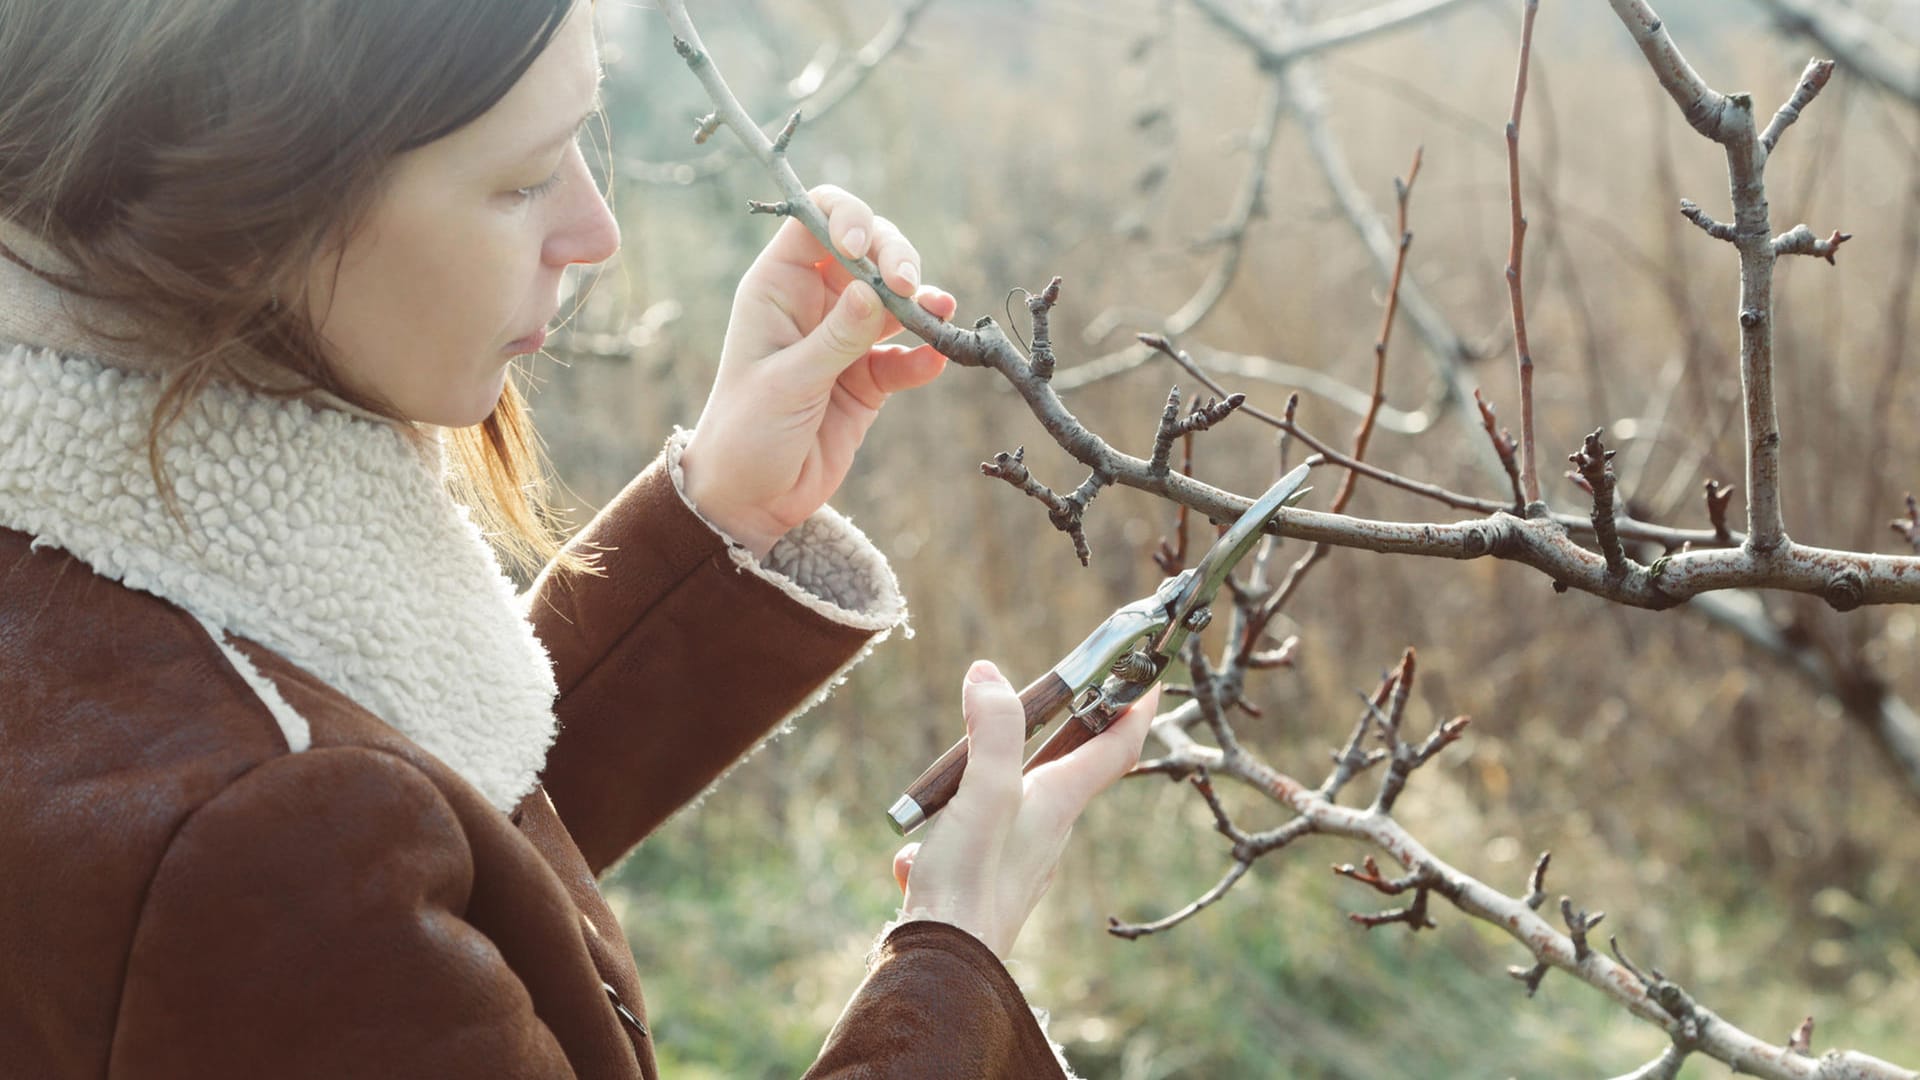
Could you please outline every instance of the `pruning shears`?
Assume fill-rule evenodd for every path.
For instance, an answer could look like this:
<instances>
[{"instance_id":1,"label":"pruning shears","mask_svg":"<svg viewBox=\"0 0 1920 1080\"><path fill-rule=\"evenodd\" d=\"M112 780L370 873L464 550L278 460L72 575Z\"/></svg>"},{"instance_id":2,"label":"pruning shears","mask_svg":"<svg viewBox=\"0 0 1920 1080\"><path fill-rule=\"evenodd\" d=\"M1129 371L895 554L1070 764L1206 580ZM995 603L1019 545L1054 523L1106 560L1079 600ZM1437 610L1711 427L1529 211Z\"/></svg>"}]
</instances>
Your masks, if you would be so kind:
<instances>
[{"instance_id":1,"label":"pruning shears","mask_svg":"<svg viewBox=\"0 0 1920 1080\"><path fill-rule=\"evenodd\" d=\"M1308 466L1302 464L1282 477L1227 529L1197 564L1162 581L1153 594L1120 607L1051 669L1020 692L1029 738L1065 707L1069 717L1025 763L1023 772L1061 757L1102 732L1162 676L1190 636L1209 625L1213 599L1241 559L1252 550L1266 526L1283 508L1293 505L1307 493ZM888 811L889 821L901 835L910 833L940 809L955 795L967 762L967 740L962 738L914 781Z\"/></svg>"}]
</instances>

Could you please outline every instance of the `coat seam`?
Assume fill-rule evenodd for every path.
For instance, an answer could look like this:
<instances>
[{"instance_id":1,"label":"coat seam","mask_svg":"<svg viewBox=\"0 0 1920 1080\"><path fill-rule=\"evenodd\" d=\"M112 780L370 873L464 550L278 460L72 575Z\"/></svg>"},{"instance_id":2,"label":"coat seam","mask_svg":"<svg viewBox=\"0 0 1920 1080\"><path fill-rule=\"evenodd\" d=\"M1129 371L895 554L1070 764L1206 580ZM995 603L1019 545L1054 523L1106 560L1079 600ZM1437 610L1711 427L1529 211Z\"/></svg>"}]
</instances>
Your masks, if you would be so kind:
<instances>
[{"instance_id":1,"label":"coat seam","mask_svg":"<svg viewBox=\"0 0 1920 1080\"><path fill-rule=\"evenodd\" d=\"M169 834L141 891L136 916L128 934L107 1048L106 1077L114 1076L114 1056L120 1040L120 1030L128 984L132 972L133 952L145 920L152 897L155 883L182 833L199 814L236 784L257 770L279 759L292 756L292 751L283 745L241 770L181 817ZM202 633L194 635L203 654L212 653L226 667L227 677L240 683L234 699L248 703L241 706L255 712L256 721L263 717L267 725L278 732L278 725L265 703L245 682L243 677L210 637ZM193 619L193 615L175 607L176 618Z\"/></svg>"},{"instance_id":2,"label":"coat seam","mask_svg":"<svg viewBox=\"0 0 1920 1080\"><path fill-rule=\"evenodd\" d=\"M566 696L591 680L600 669L656 610L667 602L703 569L709 566L718 567L719 552L705 555L667 585L626 623L609 641L608 647L598 650L598 655L567 685L559 689L556 704L556 714Z\"/></svg>"}]
</instances>

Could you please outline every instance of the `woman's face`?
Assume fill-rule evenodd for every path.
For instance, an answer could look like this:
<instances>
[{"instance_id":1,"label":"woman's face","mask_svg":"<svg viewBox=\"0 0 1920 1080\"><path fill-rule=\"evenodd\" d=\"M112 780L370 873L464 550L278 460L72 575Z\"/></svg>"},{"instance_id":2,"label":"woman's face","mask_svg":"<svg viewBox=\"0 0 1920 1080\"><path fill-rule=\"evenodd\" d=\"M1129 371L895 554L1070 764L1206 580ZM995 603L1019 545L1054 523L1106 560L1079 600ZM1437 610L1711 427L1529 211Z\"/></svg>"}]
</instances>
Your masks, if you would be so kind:
<instances>
[{"instance_id":1,"label":"woman's face","mask_svg":"<svg viewBox=\"0 0 1920 1080\"><path fill-rule=\"evenodd\" d=\"M512 89L488 111L457 132L398 157L380 198L344 248L336 272L331 254L317 262L309 280L313 312L335 372L349 388L395 407L408 420L449 427L477 425L496 407L512 357L536 351L557 311L562 270L570 264L603 262L619 248L618 228L585 163L577 141L578 123L597 108L600 70L589 2L579 0L546 47Z\"/></svg>"}]
</instances>

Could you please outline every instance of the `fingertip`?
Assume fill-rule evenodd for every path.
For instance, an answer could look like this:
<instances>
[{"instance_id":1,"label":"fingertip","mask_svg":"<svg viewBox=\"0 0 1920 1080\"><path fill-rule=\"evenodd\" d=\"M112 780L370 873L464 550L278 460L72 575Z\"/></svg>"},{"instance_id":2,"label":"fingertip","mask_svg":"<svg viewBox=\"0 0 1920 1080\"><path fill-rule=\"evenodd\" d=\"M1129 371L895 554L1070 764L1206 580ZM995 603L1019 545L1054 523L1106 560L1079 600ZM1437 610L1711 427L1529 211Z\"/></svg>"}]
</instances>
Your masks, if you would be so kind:
<instances>
[{"instance_id":1,"label":"fingertip","mask_svg":"<svg viewBox=\"0 0 1920 1080\"><path fill-rule=\"evenodd\" d=\"M901 284L895 287L895 291L903 297L913 297L919 289L921 284L919 267L910 260L901 262L895 275L899 278Z\"/></svg>"},{"instance_id":2,"label":"fingertip","mask_svg":"<svg viewBox=\"0 0 1920 1080\"><path fill-rule=\"evenodd\" d=\"M1158 704L1160 687L1156 684L1131 705L1108 729L1060 759L1041 767L1034 775L1046 772L1048 785L1067 798L1076 817L1096 795L1133 769L1138 762Z\"/></svg>"},{"instance_id":3,"label":"fingertip","mask_svg":"<svg viewBox=\"0 0 1920 1080\"><path fill-rule=\"evenodd\" d=\"M922 308L943 321L950 319L957 310L957 299L945 291L934 286L921 286L914 294L915 300Z\"/></svg>"},{"instance_id":4,"label":"fingertip","mask_svg":"<svg viewBox=\"0 0 1920 1080\"><path fill-rule=\"evenodd\" d=\"M880 298L876 290L863 280L855 279L848 284L842 294L843 301L847 304L849 312L859 321L864 322L870 319L881 310Z\"/></svg>"},{"instance_id":5,"label":"fingertip","mask_svg":"<svg viewBox=\"0 0 1920 1080\"><path fill-rule=\"evenodd\" d=\"M894 855L892 868L895 879L902 892L906 890L913 865L921 846L920 842L915 841L905 845Z\"/></svg>"},{"instance_id":6,"label":"fingertip","mask_svg":"<svg viewBox=\"0 0 1920 1080\"><path fill-rule=\"evenodd\" d=\"M969 743L969 763L962 782L982 771L997 773L1010 769L1017 778L1021 750L1026 740L1023 709L1011 686L990 661L978 660L969 668L962 690L962 703Z\"/></svg>"},{"instance_id":7,"label":"fingertip","mask_svg":"<svg viewBox=\"0 0 1920 1080\"><path fill-rule=\"evenodd\" d=\"M1130 708L1130 719L1136 716L1149 723L1157 712L1162 690L1161 684L1155 682Z\"/></svg>"},{"instance_id":8,"label":"fingertip","mask_svg":"<svg viewBox=\"0 0 1920 1080\"><path fill-rule=\"evenodd\" d=\"M929 349L927 359L924 363L925 376L918 385L925 385L941 375L949 364L949 358L943 354Z\"/></svg>"},{"instance_id":9,"label":"fingertip","mask_svg":"<svg viewBox=\"0 0 1920 1080\"><path fill-rule=\"evenodd\" d=\"M1130 746L1126 770L1130 770L1138 761L1145 741L1157 712L1162 688L1156 683L1131 706L1122 723L1127 737L1124 741Z\"/></svg>"},{"instance_id":10,"label":"fingertip","mask_svg":"<svg viewBox=\"0 0 1920 1080\"><path fill-rule=\"evenodd\" d=\"M904 355L898 364L888 369L886 391L892 393L914 389L927 385L942 374L947 363L945 356L929 348L923 347Z\"/></svg>"},{"instance_id":11,"label":"fingertip","mask_svg":"<svg viewBox=\"0 0 1920 1080\"><path fill-rule=\"evenodd\" d=\"M865 256L870 242L870 235L864 227L855 226L844 233L841 239L841 249L850 258L857 259Z\"/></svg>"}]
</instances>

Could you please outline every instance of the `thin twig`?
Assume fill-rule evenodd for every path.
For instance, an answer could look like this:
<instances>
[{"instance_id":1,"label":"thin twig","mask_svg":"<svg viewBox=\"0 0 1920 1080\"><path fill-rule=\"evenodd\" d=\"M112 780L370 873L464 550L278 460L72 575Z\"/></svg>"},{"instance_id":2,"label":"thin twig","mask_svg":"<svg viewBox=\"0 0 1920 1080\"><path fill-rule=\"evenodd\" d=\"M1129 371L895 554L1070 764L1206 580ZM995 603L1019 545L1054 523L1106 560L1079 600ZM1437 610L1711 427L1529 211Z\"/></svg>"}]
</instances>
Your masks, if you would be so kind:
<instances>
[{"instance_id":1,"label":"thin twig","mask_svg":"<svg viewBox=\"0 0 1920 1080\"><path fill-rule=\"evenodd\" d=\"M1682 198L1680 202L1680 212L1682 216L1699 227L1710 236L1731 243L1735 238L1735 232L1732 226L1715 220L1708 215L1690 199Z\"/></svg>"},{"instance_id":2,"label":"thin twig","mask_svg":"<svg viewBox=\"0 0 1920 1080\"><path fill-rule=\"evenodd\" d=\"M1670 1045L1654 1060L1630 1073L1620 1075L1612 1080L1675 1080L1680 1074L1680 1069L1688 1054L1677 1046Z\"/></svg>"},{"instance_id":3,"label":"thin twig","mask_svg":"<svg viewBox=\"0 0 1920 1080\"><path fill-rule=\"evenodd\" d=\"M1533 390L1533 360L1527 336L1522 270L1527 221L1523 213L1518 146L1522 112L1525 96L1533 30L1539 0L1524 0L1520 50L1516 74L1511 115L1506 130L1511 218L1510 248L1506 272L1510 296L1516 352L1521 416L1520 452L1522 488L1529 511L1541 498L1536 457Z\"/></svg>"},{"instance_id":4,"label":"thin twig","mask_svg":"<svg viewBox=\"0 0 1920 1080\"><path fill-rule=\"evenodd\" d=\"M886 60L904 49L911 32L934 0L902 0L890 18L866 43L852 53L852 61L823 79L817 89L790 103L793 110L804 110L817 123L854 95ZM681 186L712 178L739 161L739 146L730 143L695 159L676 161L654 161L631 159L620 162L616 175L649 184ZM703 145L722 122L717 113L702 117L693 141Z\"/></svg>"},{"instance_id":5,"label":"thin twig","mask_svg":"<svg viewBox=\"0 0 1920 1080\"><path fill-rule=\"evenodd\" d=\"M1760 0L1763 5L1773 10L1787 30L1814 38L1824 52L1836 56L1848 73L1861 75L1912 104L1920 105L1920 51L1898 40L1886 26L1869 17L1862 8L1825 0Z\"/></svg>"},{"instance_id":6,"label":"thin twig","mask_svg":"<svg viewBox=\"0 0 1920 1080\"><path fill-rule=\"evenodd\" d=\"M1725 147L1734 211L1731 229L1741 266L1740 309L1741 369L1746 428L1748 549L1765 556L1788 544L1780 501L1780 437L1772 374L1772 276L1778 252L1770 230L1763 175L1771 144L1757 131L1752 100L1745 94L1723 95L1709 87L1678 50L1661 19L1644 0L1608 0L1662 84L1692 128ZM1768 133L1774 140L1824 86L1826 69L1817 61L1809 65L1792 97L1769 126ZM1823 254L1830 256L1837 240L1830 240Z\"/></svg>"},{"instance_id":7,"label":"thin twig","mask_svg":"<svg viewBox=\"0 0 1920 1080\"><path fill-rule=\"evenodd\" d=\"M1396 179L1394 185L1396 198L1399 245L1379 330L1374 347L1374 360L1370 405L1356 429L1351 457L1356 461L1364 460L1379 410L1384 403L1387 351L1398 306L1400 289L1413 236L1408 223L1408 202L1421 165L1422 150L1416 146L1406 177ZM1338 513L1345 509L1357 485L1358 475L1349 470L1331 506L1331 512Z\"/></svg>"},{"instance_id":8,"label":"thin twig","mask_svg":"<svg viewBox=\"0 0 1920 1080\"><path fill-rule=\"evenodd\" d=\"M1890 523L1893 530L1903 536L1914 550L1916 554L1920 554L1920 504L1916 504L1916 497L1911 493L1907 493L1905 500L1908 515L1904 518L1896 518Z\"/></svg>"},{"instance_id":9,"label":"thin twig","mask_svg":"<svg viewBox=\"0 0 1920 1080\"><path fill-rule=\"evenodd\" d=\"M1811 1040L1815 1024L1814 1016L1808 1015L1789 1037L1787 1044L1788 1050L1805 1055L1811 1056Z\"/></svg>"},{"instance_id":10,"label":"thin twig","mask_svg":"<svg viewBox=\"0 0 1920 1080\"><path fill-rule=\"evenodd\" d=\"M1551 861L1551 851L1545 851L1537 860L1529 878L1529 890L1522 902L1531 909L1537 911L1543 904L1546 896L1544 883L1545 875Z\"/></svg>"},{"instance_id":11,"label":"thin twig","mask_svg":"<svg viewBox=\"0 0 1920 1080\"><path fill-rule=\"evenodd\" d=\"M1354 176L1330 121L1327 95L1314 62L1304 61L1288 65L1283 71L1288 104L1306 136L1307 145L1342 214L1369 253L1377 275L1386 282L1399 256L1398 236L1390 231ZM1452 407L1464 422L1472 422L1474 415L1466 366L1482 353L1460 334L1421 289L1416 275L1404 279L1400 287L1399 307L1422 343L1441 390L1439 405ZM1489 471L1498 476L1499 465L1490 454L1481 459Z\"/></svg>"},{"instance_id":12,"label":"thin twig","mask_svg":"<svg viewBox=\"0 0 1920 1080\"><path fill-rule=\"evenodd\" d=\"M1734 541L1727 524L1727 513L1731 499L1737 488L1722 485L1714 479L1707 479L1703 484L1709 519L1713 527L1716 540L1724 544L1731 545Z\"/></svg>"},{"instance_id":13,"label":"thin twig","mask_svg":"<svg viewBox=\"0 0 1920 1080\"><path fill-rule=\"evenodd\" d=\"M1511 508L1515 514L1525 514L1526 500L1520 477L1517 458L1518 444L1508 429L1497 428L1496 413L1494 406L1485 400L1477 387L1472 394L1484 429L1511 484L1514 498Z\"/></svg>"},{"instance_id":14,"label":"thin twig","mask_svg":"<svg viewBox=\"0 0 1920 1080\"><path fill-rule=\"evenodd\" d=\"M1116 937L1130 940L1169 929L1183 922L1220 899L1250 869L1251 863L1236 860L1216 885L1187 905L1163 918L1144 923L1126 923L1115 917L1109 917L1108 932Z\"/></svg>"},{"instance_id":15,"label":"thin twig","mask_svg":"<svg viewBox=\"0 0 1920 1080\"><path fill-rule=\"evenodd\" d=\"M1582 449L1569 456L1569 460L1575 467L1592 497L1592 520L1596 536L1611 573L1625 573L1630 566L1622 548L1614 518L1614 499L1615 477L1611 464L1616 452L1605 447L1601 438L1602 431L1597 429L1586 437Z\"/></svg>"},{"instance_id":16,"label":"thin twig","mask_svg":"<svg viewBox=\"0 0 1920 1080\"><path fill-rule=\"evenodd\" d=\"M1224 219L1208 234L1219 251L1207 276L1181 304L1158 321L1158 334L1177 338L1194 330L1224 299L1242 267L1246 246L1265 205L1265 191L1275 138L1285 113L1285 92L1280 78L1271 76L1260 110L1247 138L1247 167L1238 192ZM1075 365L1059 373L1056 384L1066 392L1125 373L1146 363L1154 353L1135 342L1121 349ZM1090 343L1102 340L1125 320L1124 314L1112 308L1090 320L1084 335Z\"/></svg>"},{"instance_id":17,"label":"thin twig","mask_svg":"<svg viewBox=\"0 0 1920 1080\"><path fill-rule=\"evenodd\" d=\"M1059 299L1062 279L1056 275L1041 293L1028 298L1027 304L1031 318L1032 336L1030 351L1030 368L1038 379L1047 380L1052 378L1056 362L1052 346L1050 326L1050 312Z\"/></svg>"},{"instance_id":18,"label":"thin twig","mask_svg":"<svg viewBox=\"0 0 1920 1080\"><path fill-rule=\"evenodd\" d=\"M1833 73L1834 61L1817 59L1810 60L1789 100L1780 107L1760 137L1761 144L1768 152L1772 151L1782 134L1799 118L1801 110L1824 88Z\"/></svg>"},{"instance_id":19,"label":"thin twig","mask_svg":"<svg viewBox=\"0 0 1920 1080\"><path fill-rule=\"evenodd\" d=\"M1852 238L1852 234L1835 230L1826 239L1820 239L1806 224L1801 224L1773 239L1771 243L1772 250L1775 256L1792 254L1807 255L1822 258L1831 265L1835 265L1835 256L1840 245Z\"/></svg>"},{"instance_id":20,"label":"thin twig","mask_svg":"<svg viewBox=\"0 0 1920 1080\"><path fill-rule=\"evenodd\" d=\"M980 471L985 475L1003 480L1039 501L1048 508L1050 522L1060 531L1068 533L1082 566L1089 565L1091 550L1084 531L1083 516L1086 507L1108 481L1095 471L1069 496L1061 496L1034 478L1024 463L1024 445L1011 453L999 452L992 461L980 463Z\"/></svg>"}]
</instances>

